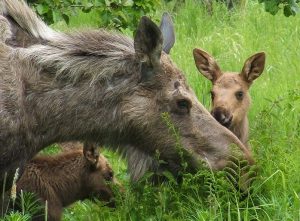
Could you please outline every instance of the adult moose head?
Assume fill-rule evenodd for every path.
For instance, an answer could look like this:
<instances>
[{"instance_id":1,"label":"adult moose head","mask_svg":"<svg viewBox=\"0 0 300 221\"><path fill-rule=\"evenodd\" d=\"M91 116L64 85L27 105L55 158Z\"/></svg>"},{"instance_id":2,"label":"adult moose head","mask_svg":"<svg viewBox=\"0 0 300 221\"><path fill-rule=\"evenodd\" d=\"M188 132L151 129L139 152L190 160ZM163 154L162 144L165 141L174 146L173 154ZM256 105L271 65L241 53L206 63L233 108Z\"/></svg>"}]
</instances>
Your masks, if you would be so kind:
<instances>
[{"instance_id":1,"label":"adult moose head","mask_svg":"<svg viewBox=\"0 0 300 221\"><path fill-rule=\"evenodd\" d=\"M194 49L193 53L196 65L198 69L207 79L211 80L213 87L211 91L212 105L211 113L219 123L228 128L247 146L248 136L248 122L247 113L249 109L251 100L248 91L253 81L260 76L264 69L265 61L265 53L261 52L253 55L245 61L244 65L240 73L228 72L222 72L214 58L206 52L200 49Z\"/></svg>"},{"instance_id":2,"label":"adult moose head","mask_svg":"<svg viewBox=\"0 0 300 221\"><path fill-rule=\"evenodd\" d=\"M1 0L5 7L4 14L11 18L23 29L40 41L27 48L11 48L1 43L0 50L1 93L0 102L0 152L1 158L0 167L1 181L6 171L11 176L17 167L21 167L39 151L46 146L55 142L78 140L97 142L123 152L128 160L129 169L132 179L136 180L148 170L168 169L176 176L181 168L181 155L178 150L178 141L162 117L162 113L168 113L171 122L178 132L181 151L186 158L189 170L194 171L199 169L200 161L214 169L223 169L232 153L252 161L250 153L230 131L220 125L199 102L193 91L188 85L183 74L162 50L163 36L159 28L148 17L142 17L138 26L134 40L122 35L101 30L85 31L67 34L54 31L41 21L23 1L15 0ZM157 164L157 155L166 163L162 166ZM231 144L236 144L238 151L232 151Z\"/></svg>"}]
</instances>

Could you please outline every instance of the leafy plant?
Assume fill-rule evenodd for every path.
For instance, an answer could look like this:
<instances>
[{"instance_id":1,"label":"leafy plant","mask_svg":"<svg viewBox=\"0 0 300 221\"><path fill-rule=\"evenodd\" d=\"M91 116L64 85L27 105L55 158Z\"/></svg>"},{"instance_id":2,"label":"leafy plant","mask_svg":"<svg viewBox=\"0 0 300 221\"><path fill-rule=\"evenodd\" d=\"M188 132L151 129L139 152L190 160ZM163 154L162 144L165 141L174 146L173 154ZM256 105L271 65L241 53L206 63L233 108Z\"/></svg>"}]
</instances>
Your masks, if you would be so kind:
<instances>
[{"instance_id":1,"label":"leafy plant","mask_svg":"<svg viewBox=\"0 0 300 221\"><path fill-rule=\"evenodd\" d=\"M86 5L82 4L80 0L62 0L64 1L56 0L28 0L28 3L32 6L33 6L35 10L41 18L49 24L50 24L63 20L65 20L67 24L69 21L70 16L74 15L78 12L78 8L75 6L79 5L83 7Z\"/></svg>"},{"instance_id":2,"label":"leafy plant","mask_svg":"<svg viewBox=\"0 0 300 221\"><path fill-rule=\"evenodd\" d=\"M31 216L28 214L23 214L19 212L12 212L8 214L4 217L3 221L29 221L31 220Z\"/></svg>"},{"instance_id":3,"label":"leafy plant","mask_svg":"<svg viewBox=\"0 0 300 221\"><path fill-rule=\"evenodd\" d=\"M44 206L41 203L36 195L36 194L29 192L25 192L21 191L19 195L19 198L16 205L17 205L18 208L21 208L22 214L31 214L32 217L38 216L42 216L43 214L43 210L45 210Z\"/></svg>"},{"instance_id":4,"label":"leafy plant","mask_svg":"<svg viewBox=\"0 0 300 221\"><path fill-rule=\"evenodd\" d=\"M34 7L36 11L43 19L45 21L50 24L63 20L68 24L71 16L76 16L79 12L90 13L95 13L99 16L98 23L99 27L106 27L120 29L124 29L128 28L132 30L136 27L139 20L141 16L154 12L156 8L160 5L160 0L91 0L45 0L29 0L28 2Z\"/></svg>"},{"instance_id":5,"label":"leafy plant","mask_svg":"<svg viewBox=\"0 0 300 221\"><path fill-rule=\"evenodd\" d=\"M260 3L264 3L265 7L265 10L273 15L277 14L282 8L283 10L284 15L288 17L292 15L295 16L300 10L298 3L300 2L299 0L259 0Z\"/></svg>"}]
</instances>

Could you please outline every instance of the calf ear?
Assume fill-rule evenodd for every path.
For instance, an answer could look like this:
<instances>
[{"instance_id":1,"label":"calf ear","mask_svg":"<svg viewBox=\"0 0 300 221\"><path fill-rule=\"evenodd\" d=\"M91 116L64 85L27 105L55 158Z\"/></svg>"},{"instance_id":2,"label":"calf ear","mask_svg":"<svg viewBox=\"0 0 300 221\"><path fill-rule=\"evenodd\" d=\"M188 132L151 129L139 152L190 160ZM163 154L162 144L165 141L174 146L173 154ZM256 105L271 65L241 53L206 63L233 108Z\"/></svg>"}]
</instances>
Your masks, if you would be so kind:
<instances>
[{"instance_id":1,"label":"calf ear","mask_svg":"<svg viewBox=\"0 0 300 221\"><path fill-rule=\"evenodd\" d=\"M162 33L163 39L163 44L162 48L165 53L169 54L171 49L173 46L175 42L175 32L174 27L171 16L166 12L164 12L162 16L161 24L160 25L160 29Z\"/></svg>"},{"instance_id":2,"label":"calf ear","mask_svg":"<svg viewBox=\"0 0 300 221\"><path fill-rule=\"evenodd\" d=\"M155 70L160 68L160 60L162 49L162 35L160 30L157 25L144 15L140 20L134 39L134 47L136 55L142 64L142 77L147 79L153 75L157 71Z\"/></svg>"},{"instance_id":3,"label":"calf ear","mask_svg":"<svg viewBox=\"0 0 300 221\"><path fill-rule=\"evenodd\" d=\"M88 162L90 162L91 165L97 165L99 158L99 151L96 143L92 142L85 141L84 144L83 149L83 153Z\"/></svg>"},{"instance_id":4,"label":"calf ear","mask_svg":"<svg viewBox=\"0 0 300 221\"><path fill-rule=\"evenodd\" d=\"M265 63L265 54L264 52L260 52L251 56L251 57L246 60L244 66L240 75L244 78L244 80L248 82L250 84L257 78L261 75L264 69Z\"/></svg>"},{"instance_id":5,"label":"calf ear","mask_svg":"<svg viewBox=\"0 0 300 221\"><path fill-rule=\"evenodd\" d=\"M222 74L222 73L218 65L213 57L206 52L200 49L196 48L193 51L194 58L197 69L198 67L199 72L214 83Z\"/></svg>"}]
</instances>

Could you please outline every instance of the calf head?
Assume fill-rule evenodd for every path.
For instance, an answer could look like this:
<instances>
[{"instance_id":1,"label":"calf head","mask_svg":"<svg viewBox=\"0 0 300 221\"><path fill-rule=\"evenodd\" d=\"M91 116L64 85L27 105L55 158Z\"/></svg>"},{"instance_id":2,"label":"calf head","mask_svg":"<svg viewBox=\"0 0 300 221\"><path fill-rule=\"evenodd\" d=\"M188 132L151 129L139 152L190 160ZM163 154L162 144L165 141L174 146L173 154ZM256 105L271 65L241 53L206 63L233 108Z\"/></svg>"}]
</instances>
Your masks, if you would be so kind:
<instances>
[{"instance_id":1,"label":"calf head","mask_svg":"<svg viewBox=\"0 0 300 221\"><path fill-rule=\"evenodd\" d=\"M95 143L85 142L83 152L84 156L88 163L89 168L88 169L88 174L81 179L84 184L84 189L88 190L90 196L95 197L103 201L108 202L108 206L114 207L114 203L113 198L114 197L111 185L117 185L122 191L122 188L118 181L114 176L113 171L106 158L98 152L97 147Z\"/></svg>"},{"instance_id":2,"label":"calf head","mask_svg":"<svg viewBox=\"0 0 300 221\"><path fill-rule=\"evenodd\" d=\"M211 91L212 107L211 113L217 121L227 128L231 128L242 123L246 116L250 105L250 96L248 90L254 80L260 76L264 69L265 61L265 53L261 52L253 55L245 61L244 65L240 73L230 72L222 72L214 58L205 51L198 49L194 49L193 53L196 65L199 71L208 79L212 82L213 86Z\"/></svg>"}]
</instances>

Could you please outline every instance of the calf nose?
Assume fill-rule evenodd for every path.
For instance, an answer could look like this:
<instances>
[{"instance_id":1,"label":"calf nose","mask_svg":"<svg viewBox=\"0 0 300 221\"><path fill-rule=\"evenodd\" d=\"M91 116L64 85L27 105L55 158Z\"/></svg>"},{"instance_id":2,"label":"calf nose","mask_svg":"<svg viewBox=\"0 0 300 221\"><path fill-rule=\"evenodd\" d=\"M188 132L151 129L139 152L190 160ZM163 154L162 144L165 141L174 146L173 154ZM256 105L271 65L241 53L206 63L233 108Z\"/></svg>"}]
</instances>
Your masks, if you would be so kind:
<instances>
[{"instance_id":1,"label":"calf nose","mask_svg":"<svg viewBox=\"0 0 300 221\"><path fill-rule=\"evenodd\" d=\"M231 115L226 115L222 114L223 116L222 121L219 121L222 125L228 128L229 127L230 127L232 120L232 115L230 114Z\"/></svg>"},{"instance_id":2,"label":"calf nose","mask_svg":"<svg viewBox=\"0 0 300 221\"><path fill-rule=\"evenodd\" d=\"M232 121L232 117L233 117L231 113L230 115L230 112L225 109L221 107L216 107L218 108L213 109L211 114L213 115L213 116L219 123L228 128L229 127L230 127Z\"/></svg>"}]
</instances>

